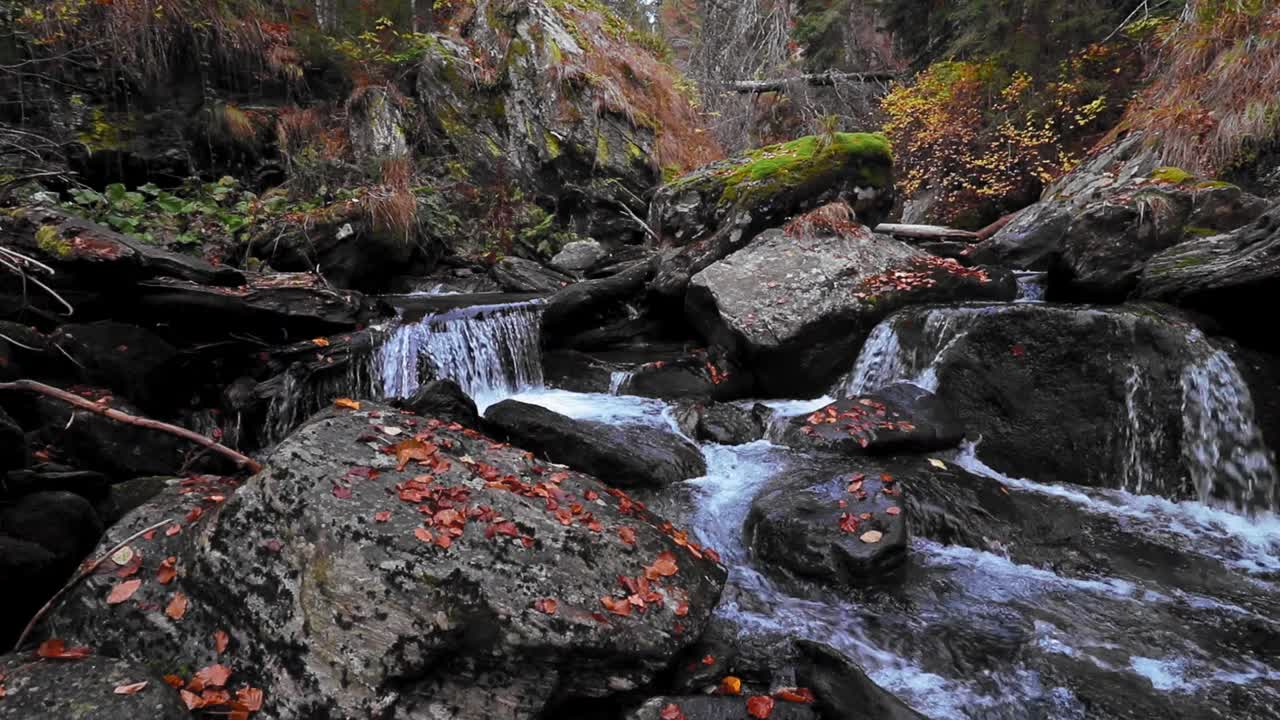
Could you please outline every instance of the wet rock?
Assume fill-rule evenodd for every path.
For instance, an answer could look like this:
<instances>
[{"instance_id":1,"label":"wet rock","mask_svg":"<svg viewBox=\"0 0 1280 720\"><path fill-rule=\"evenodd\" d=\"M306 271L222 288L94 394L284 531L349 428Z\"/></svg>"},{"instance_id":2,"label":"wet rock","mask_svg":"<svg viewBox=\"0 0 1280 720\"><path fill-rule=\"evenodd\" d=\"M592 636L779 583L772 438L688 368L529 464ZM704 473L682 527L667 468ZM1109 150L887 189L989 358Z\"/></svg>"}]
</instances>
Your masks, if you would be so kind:
<instances>
[{"instance_id":1,"label":"wet rock","mask_svg":"<svg viewBox=\"0 0 1280 720\"><path fill-rule=\"evenodd\" d=\"M35 329L19 323L0 320L0 381L8 381L20 378L43 377L56 376L70 370L69 364L51 345L47 336Z\"/></svg>"},{"instance_id":2,"label":"wet rock","mask_svg":"<svg viewBox=\"0 0 1280 720\"><path fill-rule=\"evenodd\" d=\"M743 532L757 560L798 577L839 585L857 585L884 579L905 562L908 528L898 483L909 478L900 471L919 472L917 466L860 461L836 476L829 472L805 472L772 484L753 501Z\"/></svg>"},{"instance_id":3,"label":"wet rock","mask_svg":"<svg viewBox=\"0 0 1280 720\"><path fill-rule=\"evenodd\" d=\"M661 238L660 244L674 249L666 253L652 288L660 295L679 300L694 275L742 247L763 230L779 225L786 219L840 199L849 202L866 225L875 226L893 204L892 161L889 145L882 136L858 133L838 133L831 137L808 136L788 143L766 147L741 156L704 166L659 188L651 204L648 223Z\"/></svg>"},{"instance_id":4,"label":"wet rock","mask_svg":"<svg viewBox=\"0 0 1280 720\"><path fill-rule=\"evenodd\" d=\"M179 394L175 372L178 350L153 332L134 325L105 320L92 323L62 325L51 337L51 342L67 353L81 371L83 383L112 388L137 404L147 407L173 407L175 395Z\"/></svg>"},{"instance_id":5,"label":"wet rock","mask_svg":"<svg viewBox=\"0 0 1280 720\"><path fill-rule=\"evenodd\" d=\"M1045 201L1031 206L1019 212L1015 218L991 237L975 245L968 255L970 261L981 264L996 265L1019 269L1045 271L1055 263L1062 249L1062 239L1071 224L1072 212L1063 204Z\"/></svg>"},{"instance_id":6,"label":"wet rock","mask_svg":"<svg viewBox=\"0 0 1280 720\"><path fill-rule=\"evenodd\" d=\"M542 342L549 347L573 347L583 343L575 341L574 335L586 332L597 337L610 326L623 326L639 314L638 301L646 283L655 271L652 263L639 263L617 274L604 278L578 282L557 292L548 299L542 315Z\"/></svg>"},{"instance_id":7,"label":"wet rock","mask_svg":"<svg viewBox=\"0 0 1280 720\"><path fill-rule=\"evenodd\" d=\"M176 691L143 665L95 655L75 660L40 660L32 653L9 654L0 658L0 674L4 679L5 694L0 706L0 720L174 720L186 720L191 715ZM133 694L116 693L115 688L142 682L147 684Z\"/></svg>"},{"instance_id":8,"label":"wet rock","mask_svg":"<svg viewBox=\"0 0 1280 720\"><path fill-rule=\"evenodd\" d=\"M608 253L596 240L583 240L567 243L550 261L550 265L559 270L569 273L582 274L606 257Z\"/></svg>"},{"instance_id":9,"label":"wet rock","mask_svg":"<svg viewBox=\"0 0 1280 720\"><path fill-rule=\"evenodd\" d=\"M1017 283L1008 271L964 268L957 263L921 253L902 242L868 233L791 237L779 229L764 233L744 248L698 273L690 285L685 307L692 323L714 348L718 346L752 372L762 395L782 397L805 397L820 394L856 359L857 351L875 324L894 310L907 304L978 299L1013 299Z\"/></svg>"},{"instance_id":10,"label":"wet rock","mask_svg":"<svg viewBox=\"0 0 1280 720\"><path fill-rule=\"evenodd\" d=\"M653 262L658 255L657 251L651 248L640 246L622 246L610 252L585 271L585 276L590 279L595 279L610 276L629 268L638 263Z\"/></svg>"},{"instance_id":11,"label":"wet rock","mask_svg":"<svg viewBox=\"0 0 1280 720\"><path fill-rule=\"evenodd\" d=\"M0 472L25 467L30 460L25 431L0 407Z\"/></svg>"},{"instance_id":12,"label":"wet rock","mask_svg":"<svg viewBox=\"0 0 1280 720\"><path fill-rule=\"evenodd\" d=\"M739 445L762 439L770 413L768 408L761 405L750 408L724 403L707 403L681 406L676 412L677 419L686 434L702 442L709 442L724 445Z\"/></svg>"},{"instance_id":13,"label":"wet rock","mask_svg":"<svg viewBox=\"0 0 1280 720\"><path fill-rule=\"evenodd\" d=\"M410 398L396 404L425 418L437 418L451 422L457 422L468 427L480 427L480 417L475 403L454 380L438 379L426 383L418 388Z\"/></svg>"},{"instance_id":14,"label":"wet rock","mask_svg":"<svg viewBox=\"0 0 1280 720\"><path fill-rule=\"evenodd\" d=\"M549 293L556 292L575 281L572 276L523 258L508 256L497 262L490 271L493 278L505 292L522 293L526 292Z\"/></svg>"},{"instance_id":15,"label":"wet rock","mask_svg":"<svg viewBox=\"0 0 1280 720\"><path fill-rule=\"evenodd\" d=\"M11 537L36 543L50 551L58 560L74 564L92 549L104 530L89 501L73 493L62 491L49 491L29 494L0 511L0 531Z\"/></svg>"},{"instance_id":16,"label":"wet rock","mask_svg":"<svg viewBox=\"0 0 1280 720\"><path fill-rule=\"evenodd\" d=\"M878 391L836 401L810 414L793 418L788 423L781 442L791 447L852 455L906 452L926 452L956 447L964 437L964 431L957 418L936 395L912 383L897 383Z\"/></svg>"},{"instance_id":17,"label":"wet rock","mask_svg":"<svg viewBox=\"0 0 1280 720\"><path fill-rule=\"evenodd\" d=\"M706 474L706 467L701 454L696 446L672 432L646 426L616 426L598 422L575 420L538 406L505 400L490 407L485 414L485 421L495 434L519 446L529 448L544 458L591 474L616 487L657 487Z\"/></svg>"},{"instance_id":18,"label":"wet rock","mask_svg":"<svg viewBox=\"0 0 1280 720\"><path fill-rule=\"evenodd\" d=\"M34 614L57 590L66 579L73 568L37 543L0 534L0 582L6 590L6 613L0 620L0 642L7 648L12 647L23 627Z\"/></svg>"},{"instance_id":19,"label":"wet rock","mask_svg":"<svg viewBox=\"0 0 1280 720\"><path fill-rule=\"evenodd\" d=\"M65 466L43 463L27 469L12 470L7 473L4 483L4 487L10 497L17 497L43 491L60 491L73 493L95 504L105 500L109 492L109 479L99 472L75 470Z\"/></svg>"},{"instance_id":20,"label":"wet rock","mask_svg":"<svg viewBox=\"0 0 1280 720\"><path fill-rule=\"evenodd\" d=\"M606 361L586 353L569 349L546 350L542 354L543 376L546 386L575 392L594 393L606 393L610 391L616 373L624 372L620 365Z\"/></svg>"},{"instance_id":21,"label":"wet rock","mask_svg":"<svg viewBox=\"0 0 1280 720\"><path fill-rule=\"evenodd\" d=\"M754 627L749 633L728 617L718 616L711 621L696 645L692 646L675 666L669 692L674 695L695 695L715 692L724 676L735 676L742 680L744 693L768 693L772 688L792 687L796 685L794 670L796 654L791 637L784 632L767 632Z\"/></svg>"},{"instance_id":22,"label":"wet rock","mask_svg":"<svg viewBox=\"0 0 1280 720\"><path fill-rule=\"evenodd\" d=\"M1264 307L1269 303L1280 280L1280 207L1274 206L1250 225L1233 232L1192 239L1174 246L1152 257L1143 269L1137 292L1138 296L1171 303L1211 315L1229 329L1232 335L1254 345L1272 349L1280 347L1271 333L1262 330L1244 309Z\"/></svg>"},{"instance_id":23,"label":"wet rock","mask_svg":"<svg viewBox=\"0 0 1280 720\"><path fill-rule=\"evenodd\" d=\"M748 697L710 696L664 696L651 699L626 716L626 720L666 720L663 710L675 704L685 720L739 720L752 717L747 710ZM769 716L770 720L817 720L818 715L810 705L775 700Z\"/></svg>"},{"instance_id":24,"label":"wet rock","mask_svg":"<svg viewBox=\"0 0 1280 720\"><path fill-rule=\"evenodd\" d=\"M138 578L152 578L164 557L176 557L177 577L168 585L145 581L128 603L105 605L105 597L118 578L96 575L79 584L50 621L69 644L87 644L168 668L200 668L218 659L232 668L231 685L248 684L265 690L264 716L294 720L322 715L360 717L376 712L411 718L449 706L456 717L486 717L497 706L514 718L534 718L553 699L605 697L648 683L700 634L718 599L726 570L623 494L577 472L551 473L519 449L503 447L476 433L371 405L360 411L329 411L294 433L269 456L265 469L233 494L220 486L173 487L129 515L104 538L103 547L163 517L176 517L179 530L136 543L144 556ZM409 457L398 471L394 447L409 438L433 445L425 466ZM161 611L179 590L190 598L183 620L174 623ZM228 650L217 656L209 638L219 628L229 634ZM637 579L647 566L656 566L647 591ZM619 578L631 578L637 591L624 590ZM194 521L187 519L193 504L204 509Z\"/></svg>"},{"instance_id":25,"label":"wet rock","mask_svg":"<svg viewBox=\"0 0 1280 720\"><path fill-rule=\"evenodd\" d=\"M1276 493L1274 459L1255 423L1250 389L1235 363L1230 347L1208 339L1187 319L1170 308L1145 305L1103 309L1023 304L903 310L891 320L897 343L895 380L927 373L935 379L938 397L956 414L967 431L982 440L976 452L988 464L1012 476L1052 482L1128 488L1181 500L1209 495L1245 506L1271 506ZM1206 463L1207 452L1219 459ZM1224 475L1221 462L1232 467Z\"/></svg>"},{"instance_id":26,"label":"wet rock","mask_svg":"<svg viewBox=\"0 0 1280 720\"><path fill-rule=\"evenodd\" d=\"M705 352L694 351L640 365L633 370L624 387L627 394L671 400L705 400L728 401L750 396L754 385L753 377L727 358L713 356Z\"/></svg>"},{"instance_id":27,"label":"wet rock","mask_svg":"<svg viewBox=\"0 0 1280 720\"><path fill-rule=\"evenodd\" d=\"M801 685L810 688L817 698L815 706L824 718L835 720L927 720L925 716L915 711L872 681L861 668L830 646L809 640L797 640L796 645L802 657L797 668L797 678Z\"/></svg>"}]
</instances>

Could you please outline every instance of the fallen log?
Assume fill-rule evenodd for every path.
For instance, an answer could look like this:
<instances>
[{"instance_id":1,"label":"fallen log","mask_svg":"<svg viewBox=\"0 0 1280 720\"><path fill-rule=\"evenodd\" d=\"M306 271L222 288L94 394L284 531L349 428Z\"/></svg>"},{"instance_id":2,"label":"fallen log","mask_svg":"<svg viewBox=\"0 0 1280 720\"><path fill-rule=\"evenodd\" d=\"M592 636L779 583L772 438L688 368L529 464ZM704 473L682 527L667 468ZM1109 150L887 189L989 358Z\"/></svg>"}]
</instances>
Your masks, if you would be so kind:
<instances>
[{"instance_id":1,"label":"fallen log","mask_svg":"<svg viewBox=\"0 0 1280 720\"><path fill-rule=\"evenodd\" d=\"M897 237L930 240L981 240L981 236L976 232L931 225L881 223L874 228L875 232L890 235Z\"/></svg>"},{"instance_id":2,"label":"fallen log","mask_svg":"<svg viewBox=\"0 0 1280 720\"><path fill-rule=\"evenodd\" d=\"M238 452L189 429L155 420L136 416L102 405L57 388L33 380L22 379L9 382L0 383L0 390L19 390L35 392L60 400L74 406L109 418L123 423L164 432L177 436L230 459L238 466L255 473L261 470L261 465L254 460Z\"/></svg>"},{"instance_id":3,"label":"fallen log","mask_svg":"<svg viewBox=\"0 0 1280 720\"><path fill-rule=\"evenodd\" d=\"M789 84L797 82L805 83L811 86L833 86L842 82L862 83L887 82L896 79L901 73L891 70L875 70L862 72L831 72L815 74L806 74L793 77L758 81L750 80L728 81L724 83L725 87L739 93L784 92Z\"/></svg>"}]
</instances>

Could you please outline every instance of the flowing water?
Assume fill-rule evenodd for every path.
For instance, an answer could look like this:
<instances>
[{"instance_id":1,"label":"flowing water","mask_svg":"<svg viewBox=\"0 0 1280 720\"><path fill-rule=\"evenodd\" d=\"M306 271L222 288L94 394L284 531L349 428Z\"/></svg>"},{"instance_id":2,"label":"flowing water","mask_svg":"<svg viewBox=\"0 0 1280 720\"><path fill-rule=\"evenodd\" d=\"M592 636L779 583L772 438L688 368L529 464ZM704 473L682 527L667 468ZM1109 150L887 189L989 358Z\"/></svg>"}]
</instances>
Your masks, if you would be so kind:
<instances>
[{"instance_id":1,"label":"flowing water","mask_svg":"<svg viewBox=\"0 0 1280 720\"><path fill-rule=\"evenodd\" d=\"M1280 609L1280 518L1264 513L1249 517L1201 502L1175 502L1141 493L1155 486L1144 459L1160 442L1142 416L1151 382L1135 364L1125 385L1127 411L1134 420L1121 439L1129 472L1122 489L1106 490L1007 477L981 462L972 444L948 458L970 472L1000 481L1010 492L1040 499L1078 518L1102 553L1135 554L1087 573L1020 561L1009 555L915 538L902 585L882 592L840 591L783 582L755 563L742 529L753 498L769 484L816 461L766 440L739 446L702 445L708 475L684 484L692 490L688 521L700 541L719 550L731 573L717 614L743 632L809 638L833 645L864 667L877 682L932 718L1069 720L1098 716L1087 696L1096 686L1134 708L1130 717L1280 717L1280 661L1266 653L1280 635L1273 622ZM578 393L541 388L536 305L476 308L432 316L393 331L378 356L386 395L410 394L426 372L458 380L483 406L508 396L581 419L659 427L679 433L671 406L660 400L622 395L627 377L618 373L607 393ZM1210 353L1184 370L1181 390L1187 410L1188 460L1205 470L1196 479L1208 496L1222 481L1247 493L1274 492L1274 463L1252 420L1251 402L1229 356ZM966 334L976 314L1000 311L992 308L941 308L928 314L919 341L906 348L891 320L875 328L851 372L831 394L870 391L902 379L935 389L937 361ZM831 400L767 401L779 416L805 413ZM1271 633L1255 653L1235 638L1259 632Z\"/></svg>"}]
</instances>

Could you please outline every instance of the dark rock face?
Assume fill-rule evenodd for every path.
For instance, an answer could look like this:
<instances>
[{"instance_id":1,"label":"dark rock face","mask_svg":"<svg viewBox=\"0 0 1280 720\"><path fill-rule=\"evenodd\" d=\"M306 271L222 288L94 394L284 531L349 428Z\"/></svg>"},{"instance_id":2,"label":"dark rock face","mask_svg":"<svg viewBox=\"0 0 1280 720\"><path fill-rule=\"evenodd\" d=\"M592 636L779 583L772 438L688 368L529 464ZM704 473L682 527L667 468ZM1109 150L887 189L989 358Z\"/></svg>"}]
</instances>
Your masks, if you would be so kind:
<instances>
[{"instance_id":1,"label":"dark rock face","mask_svg":"<svg viewBox=\"0 0 1280 720\"><path fill-rule=\"evenodd\" d=\"M1265 398L1274 391L1264 386L1250 389L1231 357L1232 348L1208 340L1193 324L1169 308L1143 305L1106 310L1042 305L907 309L892 318L899 345L897 378L929 371L936 379L937 394L973 436L982 438L977 451L982 460L1010 475L1047 483L1062 482L1122 488L1181 499L1210 495L1248 507L1272 506L1275 495L1275 461L1260 429L1251 425L1253 393ZM1205 443L1220 443L1222 457L1216 462L1205 462Z\"/></svg>"},{"instance_id":2,"label":"dark rock face","mask_svg":"<svg viewBox=\"0 0 1280 720\"><path fill-rule=\"evenodd\" d=\"M576 392L593 393L604 393L610 390L615 372L622 372L621 366L606 361L580 351L565 349L544 351L542 355L543 377L547 386Z\"/></svg>"},{"instance_id":3,"label":"dark rock face","mask_svg":"<svg viewBox=\"0 0 1280 720\"><path fill-rule=\"evenodd\" d=\"M690 285L685 307L692 323L711 345L725 350L751 372L762 395L781 397L803 397L821 394L839 374L851 366L859 348L875 324L897 308L913 303L984 299L1012 299L1016 294L1016 281L1006 270L966 269L957 263L926 255L897 240L869 234L794 238L777 229L761 235L744 248L697 274Z\"/></svg>"},{"instance_id":4,"label":"dark rock face","mask_svg":"<svg viewBox=\"0 0 1280 720\"><path fill-rule=\"evenodd\" d=\"M676 418L683 432L699 441L725 445L740 445L760 440L764 435L771 413L770 409L762 405L746 408L737 405L711 402L686 405L677 409Z\"/></svg>"},{"instance_id":5,"label":"dark rock face","mask_svg":"<svg viewBox=\"0 0 1280 720\"><path fill-rule=\"evenodd\" d=\"M823 717L833 720L928 720L923 716L874 683L861 668L830 646L807 640L796 640L801 659L797 667L797 680L802 686L811 688L817 698L816 707Z\"/></svg>"},{"instance_id":6,"label":"dark rock face","mask_svg":"<svg viewBox=\"0 0 1280 720\"><path fill-rule=\"evenodd\" d=\"M1272 333L1261 329L1251 318L1251 310L1268 306L1280 281L1280 207L1273 207L1251 224L1231 233L1187 240L1152 257L1143 268L1137 294L1142 297L1171 303L1211 315L1242 341L1270 349L1280 348Z\"/></svg>"},{"instance_id":7,"label":"dark rock face","mask_svg":"<svg viewBox=\"0 0 1280 720\"><path fill-rule=\"evenodd\" d=\"M906 452L926 452L956 447L964 437L964 431L955 415L932 393L911 383L898 383L876 392L837 401L806 416L797 416L789 421L781 439L783 443L791 447L852 455Z\"/></svg>"},{"instance_id":8,"label":"dark rock face","mask_svg":"<svg viewBox=\"0 0 1280 720\"><path fill-rule=\"evenodd\" d=\"M971 261L982 264L1001 265L1012 268L1045 271L1053 265L1062 249L1062 240L1071 223L1072 214L1068 207L1048 201L1035 204L1021 211L1011 222L988 239L977 244L969 254Z\"/></svg>"},{"instance_id":9,"label":"dark rock face","mask_svg":"<svg viewBox=\"0 0 1280 720\"><path fill-rule=\"evenodd\" d=\"M78 494L62 491L32 493L21 498L14 504L0 511L0 529L5 535L38 544L51 552L63 564L74 565L92 549L102 534L103 528L91 504Z\"/></svg>"},{"instance_id":10,"label":"dark rock face","mask_svg":"<svg viewBox=\"0 0 1280 720\"><path fill-rule=\"evenodd\" d=\"M614 426L603 423L575 420L543 408L511 400L505 400L490 407L485 414L486 424L499 436L519 446L528 448L547 459L599 477L605 482L618 487L657 487L706 474L706 466L698 447L675 434L643 426Z\"/></svg>"},{"instance_id":11,"label":"dark rock face","mask_svg":"<svg viewBox=\"0 0 1280 720\"><path fill-rule=\"evenodd\" d=\"M893 204L892 159L888 144L880 135L838 133L829 138L811 136L708 165L662 186L655 195L649 211L649 224L671 250L667 254L651 287L661 296L676 299L682 296L693 275L737 250L761 232L789 218L839 199L848 200L864 223L874 227Z\"/></svg>"},{"instance_id":12,"label":"dark rock face","mask_svg":"<svg viewBox=\"0 0 1280 720\"><path fill-rule=\"evenodd\" d=\"M186 720L191 715L176 691L142 664L91 655L79 660L38 660L34 653L9 654L0 658L0 674L4 679L5 695L0 705L0 718L7 720L172 720ZM115 688L142 682L147 684L134 694L116 694Z\"/></svg>"},{"instance_id":13,"label":"dark rock face","mask_svg":"<svg viewBox=\"0 0 1280 720\"><path fill-rule=\"evenodd\" d=\"M573 347L582 343L575 342L574 336L583 333L590 333L589 337L601 335L611 325L623 326L639 314L638 301L646 282L654 275L654 265L650 262L642 262L609 277L578 282L561 290L548 299L543 311L542 322L543 343L551 347Z\"/></svg>"},{"instance_id":14,"label":"dark rock face","mask_svg":"<svg viewBox=\"0 0 1280 720\"><path fill-rule=\"evenodd\" d=\"M36 543L0 534L0 581L6 589L7 616L0 626L0 642L11 648L25 624L65 581L72 568L48 550Z\"/></svg>"},{"instance_id":15,"label":"dark rock face","mask_svg":"<svg viewBox=\"0 0 1280 720\"><path fill-rule=\"evenodd\" d=\"M479 427L480 417L474 402L455 381L444 379L437 379L424 384L408 399L398 404L403 408L423 417L430 418L437 418L451 422L457 422L468 427Z\"/></svg>"},{"instance_id":16,"label":"dark rock face","mask_svg":"<svg viewBox=\"0 0 1280 720\"><path fill-rule=\"evenodd\" d=\"M752 376L736 363L720 354L694 351L682 354L672 359L646 363L635 368L622 387L627 394L671 400L705 400L726 401L749 397L755 384Z\"/></svg>"},{"instance_id":17,"label":"dark rock face","mask_svg":"<svg viewBox=\"0 0 1280 720\"><path fill-rule=\"evenodd\" d=\"M30 460L26 437L23 429L0 407L0 471L6 471L25 467Z\"/></svg>"},{"instance_id":18,"label":"dark rock face","mask_svg":"<svg viewBox=\"0 0 1280 720\"><path fill-rule=\"evenodd\" d=\"M907 517L898 483L922 472L923 462L890 463L868 460L848 464L849 471L834 475L828 472L806 473L779 481L756 497L744 526L744 534L756 559L795 576L838 585L858 585L884 579L905 562L908 536Z\"/></svg>"},{"instance_id":19,"label":"dark rock face","mask_svg":"<svg viewBox=\"0 0 1280 720\"><path fill-rule=\"evenodd\" d=\"M534 261L516 257L505 257L492 267L491 275L504 292L521 293L529 292L544 293L553 293L574 282L574 278L570 275L542 265Z\"/></svg>"},{"instance_id":20,"label":"dark rock face","mask_svg":"<svg viewBox=\"0 0 1280 720\"><path fill-rule=\"evenodd\" d=\"M62 325L51 338L52 342L67 352L81 370L87 383L111 388L140 405L151 407L159 405L171 407L176 384L170 374L174 372L173 364L178 350L153 332L137 326L111 321L99 321L94 323Z\"/></svg>"},{"instance_id":21,"label":"dark rock face","mask_svg":"<svg viewBox=\"0 0 1280 720\"><path fill-rule=\"evenodd\" d=\"M68 644L84 644L166 668L201 667L217 660L234 668L231 684L247 683L265 690L264 715L289 720L318 717L419 716L447 706L455 717L488 717L495 706L515 718L535 718L553 698L603 697L647 683L700 634L719 597L726 570L626 496L579 472L549 472L518 449L502 447L475 432L370 405L360 412L335 411L319 416L280 445L259 474L233 494L221 485L173 487L130 515L107 534L103 548L164 517L180 518L177 531L136 542L144 563L136 577L153 578L164 557L176 557L177 576L168 586L147 580L128 603L105 605L114 576L92 576L76 587L51 621ZM175 624L159 611L177 591L190 597L185 617ZM230 634L229 648L218 658L208 638L219 628ZM658 580L642 581L647 566ZM204 510L189 520L191 505ZM620 576L636 587L624 591Z\"/></svg>"},{"instance_id":22,"label":"dark rock face","mask_svg":"<svg viewBox=\"0 0 1280 720\"><path fill-rule=\"evenodd\" d=\"M663 710L674 705L686 720L739 720L752 717L747 710L748 697L706 696L665 696L651 699L626 716L626 720L664 720ZM816 720L820 717L810 705L775 700L768 717L772 720Z\"/></svg>"}]
</instances>

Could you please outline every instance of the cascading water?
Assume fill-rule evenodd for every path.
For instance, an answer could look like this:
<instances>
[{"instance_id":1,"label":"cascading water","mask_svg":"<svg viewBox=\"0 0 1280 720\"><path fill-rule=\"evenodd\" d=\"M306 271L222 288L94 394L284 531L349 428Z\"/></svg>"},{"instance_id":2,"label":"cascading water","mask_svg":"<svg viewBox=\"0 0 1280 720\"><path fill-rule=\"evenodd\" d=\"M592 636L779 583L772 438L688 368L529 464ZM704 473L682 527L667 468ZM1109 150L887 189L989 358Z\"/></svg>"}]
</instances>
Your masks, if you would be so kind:
<instances>
[{"instance_id":1,"label":"cascading water","mask_svg":"<svg viewBox=\"0 0 1280 720\"><path fill-rule=\"evenodd\" d=\"M937 390L936 363L968 330L976 314L992 311L985 307L969 308L935 308L927 311L918 342L906 347L902 345L894 315L883 321L875 327L865 343L852 370L836 384L834 394L845 397L874 391L897 382L910 382L930 391Z\"/></svg>"},{"instance_id":2,"label":"cascading water","mask_svg":"<svg viewBox=\"0 0 1280 720\"><path fill-rule=\"evenodd\" d=\"M1121 489L1138 494L1152 490L1155 486L1156 479L1151 460L1156 457L1163 439L1163 432L1159 425L1153 421L1148 412L1151 405L1149 379L1146 373L1136 364L1131 364L1125 380L1125 400L1126 422L1119 427L1123 448Z\"/></svg>"},{"instance_id":3,"label":"cascading water","mask_svg":"<svg viewBox=\"0 0 1280 720\"><path fill-rule=\"evenodd\" d=\"M1020 271L1015 273L1015 277L1017 284L1017 294L1014 302L1021 303L1043 302L1046 290L1047 273L1042 271Z\"/></svg>"},{"instance_id":4,"label":"cascading water","mask_svg":"<svg viewBox=\"0 0 1280 720\"><path fill-rule=\"evenodd\" d=\"M543 384L539 343L541 301L474 306L426 316L416 323L404 324L393 329L380 348L378 359L383 385L383 394L388 397L408 397L418 388L424 377L439 377L454 380L483 408L513 393Z\"/></svg>"}]
</instances>

